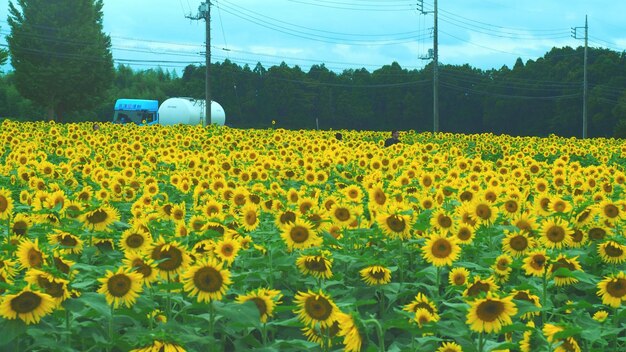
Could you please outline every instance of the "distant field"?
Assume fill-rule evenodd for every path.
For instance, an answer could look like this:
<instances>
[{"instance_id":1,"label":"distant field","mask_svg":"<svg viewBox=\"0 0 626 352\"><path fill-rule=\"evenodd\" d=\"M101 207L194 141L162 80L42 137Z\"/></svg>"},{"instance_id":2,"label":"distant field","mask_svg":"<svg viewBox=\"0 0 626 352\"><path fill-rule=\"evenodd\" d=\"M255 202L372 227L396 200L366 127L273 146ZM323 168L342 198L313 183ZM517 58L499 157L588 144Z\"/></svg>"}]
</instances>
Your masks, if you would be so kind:
<instances>
[{"instance_id":1,"label":"distant field","mask_svg":"<svg viewBox=\"0 0 626 352\"><path fill-rule=\"evenodd\" d=\"M625 169L626 142L612 139L516 138L509 136L400 133L401 144L383 148L388 133L342 131L343 141L336 140L334 131L241 130L224 127L102 125L95 131L92 124L19 123L7 121L1 123L0 184L0 350L115 351L300 351L304 350L391 351L623 351L626 347L626 237Z\"/></svg>"}]
</instances>

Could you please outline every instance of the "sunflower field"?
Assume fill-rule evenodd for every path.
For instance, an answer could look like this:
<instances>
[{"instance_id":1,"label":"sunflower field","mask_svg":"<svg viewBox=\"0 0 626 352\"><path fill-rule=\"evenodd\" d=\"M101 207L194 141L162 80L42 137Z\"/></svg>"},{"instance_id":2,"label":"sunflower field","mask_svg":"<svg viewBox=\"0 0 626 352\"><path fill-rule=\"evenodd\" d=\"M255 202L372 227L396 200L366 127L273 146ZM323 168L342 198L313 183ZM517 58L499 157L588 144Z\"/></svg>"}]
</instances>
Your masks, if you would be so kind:
<instances>
[{"instance_id":1,"label":"sunflower field","mask_svg":"<svg viewBox=\"0 0 626 352\"><path fill-rule=\"evenodd\" d=\"M117 125L22 123L5 120L0 126L3 147L0 154L0 351L399 351L626 351L626 173L626 143L621 140L517 137L404 132L401 143L383 149L386 133L342 131L343 141L336 140L334 131L240 130L226 127Z\"/></svg>"}]
</instances>

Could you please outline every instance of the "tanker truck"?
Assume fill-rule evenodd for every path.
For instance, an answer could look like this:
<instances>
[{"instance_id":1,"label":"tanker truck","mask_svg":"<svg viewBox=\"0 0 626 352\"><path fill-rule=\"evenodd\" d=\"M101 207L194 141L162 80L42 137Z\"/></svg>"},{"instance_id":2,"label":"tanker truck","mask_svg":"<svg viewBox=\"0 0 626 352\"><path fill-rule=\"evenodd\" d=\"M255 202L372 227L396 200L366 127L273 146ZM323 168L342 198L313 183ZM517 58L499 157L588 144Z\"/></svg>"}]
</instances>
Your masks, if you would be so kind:
<instances>
[{"instance_id":1,"label":"tanker truck","mask_svg":"<svg viewBox=\"0 0 626 352\"><path fill-rule=\"evenodd\" d=\"M113 123L133 123L141 125L150 125L158 123L164 125L186 124L187 125L205 125L210 124L225 125L225 112L222 106L218 103L214 101L211 102L211 122L206 121L205 114L205 100L197 100L192 98L180 97L167 99L159 107L157 100L125 99L118 99L116 102Z\"/></svg>"}]
</instances>

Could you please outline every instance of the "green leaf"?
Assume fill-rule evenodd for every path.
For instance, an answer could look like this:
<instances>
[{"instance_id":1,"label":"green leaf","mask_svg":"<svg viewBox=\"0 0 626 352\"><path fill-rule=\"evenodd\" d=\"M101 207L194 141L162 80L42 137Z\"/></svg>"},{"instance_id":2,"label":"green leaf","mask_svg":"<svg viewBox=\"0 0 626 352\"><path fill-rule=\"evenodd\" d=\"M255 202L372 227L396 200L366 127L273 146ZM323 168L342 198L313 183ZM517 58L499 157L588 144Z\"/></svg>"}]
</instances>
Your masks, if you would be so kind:
<instances>
[{"instance_id":1,"label":"green leaf","mask_svg":"<svg viewBox=\"0 0 626 352\"><path fill-rule=\"evenodd\" d=\"M27 325L22 321L18 319L13 319L11 320L3 320L0 324L0 346L4 346L10 343L17 337L25 333Z\"/></svg>"}]
</instances>

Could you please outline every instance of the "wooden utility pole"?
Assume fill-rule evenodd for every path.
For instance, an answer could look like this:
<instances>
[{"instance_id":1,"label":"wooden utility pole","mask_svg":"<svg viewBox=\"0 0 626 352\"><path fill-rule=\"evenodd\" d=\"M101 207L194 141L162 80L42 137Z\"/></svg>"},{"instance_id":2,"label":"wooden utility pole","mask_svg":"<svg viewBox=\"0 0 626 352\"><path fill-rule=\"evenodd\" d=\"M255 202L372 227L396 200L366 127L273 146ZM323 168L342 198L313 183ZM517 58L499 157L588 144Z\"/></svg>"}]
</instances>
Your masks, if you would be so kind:
<instances>
[{"instance_id":1,"label":"wooden utility pole","mask_svg":"<svg viewBox=\"0 0 626 352\"><path fill-rule=\"evenodd\" d=\"M434 20L433 43L433 132L435 133L439 132L439 99L438 95L439 87L438 57L438 1L434 0Z\"/></svg>"},{"instance_id":2,"label":"wooden utility pole","mask_svg":"<svg viewBox=\"0 0 626 352\"><path fill-rule=\"evenodd\" d=\"M576 39L584 39L584 48L583 87L583 115L582 138L584 139L588 137L587 129L588 131L587 114L588 86L588 77L587 73L588 59L588 19L586 14L585 19L585 27L572 27L572 37ZM584 29L584 38L579 37L577 31L579 29Z\"/></svg>"},{"instance_id":3,"label":"wooden utility pole","mask_svg":"<svg viewBox=\"0 0 626 352\"><path fill-rule=\"evenodd\" d=\"M198 9L198 15L194 16L189 15L185 17L195 20L205 19L205 61L206 65L205 76L205 119L203 123L204 126L211 124L212 119L211 112L211 104L212 100L211 95L210 74L211 52L210 48L211 40L210 24L211 18L210 10L212 5L210 1L206 1L201 4Z\"/></svg>"}]
</instances>

